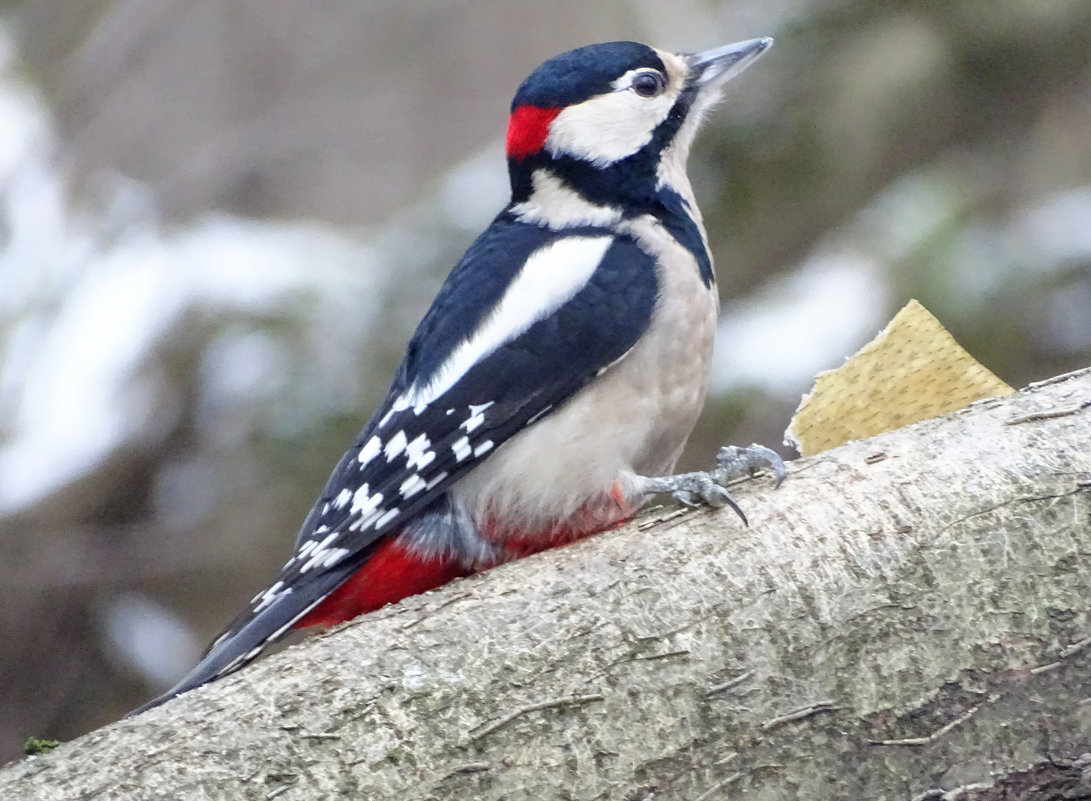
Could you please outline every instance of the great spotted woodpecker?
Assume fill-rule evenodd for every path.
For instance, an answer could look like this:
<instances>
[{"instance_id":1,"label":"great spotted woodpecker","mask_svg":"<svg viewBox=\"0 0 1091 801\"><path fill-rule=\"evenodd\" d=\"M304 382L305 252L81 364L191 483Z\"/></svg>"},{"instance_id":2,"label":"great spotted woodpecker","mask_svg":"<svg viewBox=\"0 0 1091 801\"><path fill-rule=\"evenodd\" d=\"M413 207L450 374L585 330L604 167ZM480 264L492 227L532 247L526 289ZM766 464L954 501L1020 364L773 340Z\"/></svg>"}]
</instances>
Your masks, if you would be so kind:
<instances>
[{"instance_id":1,"label":"great spotted woodpecker","mask_svg":"<svg viewBox=\"0 0 1091 801\"><path fill-rule=\"evenodd\" d=\"M763 462L783 476L783 462L768 448L724 449L717 472L663 476L673 468L704 401L718 305L706 236L684 165L701 118L728 79L742 71L773 43L764 37L693 55L677 55L628 41L582 47L546 61L520 86L513 101L506 140L512 200L458 262L414 334L382 405L335 468L277 579L249 603L183 681L144 709L244 666L291 628L340 622L461 576L612 527L654 493L668 492L685 501L735 505L721 483Z\"/></svg>"}]
</instances>

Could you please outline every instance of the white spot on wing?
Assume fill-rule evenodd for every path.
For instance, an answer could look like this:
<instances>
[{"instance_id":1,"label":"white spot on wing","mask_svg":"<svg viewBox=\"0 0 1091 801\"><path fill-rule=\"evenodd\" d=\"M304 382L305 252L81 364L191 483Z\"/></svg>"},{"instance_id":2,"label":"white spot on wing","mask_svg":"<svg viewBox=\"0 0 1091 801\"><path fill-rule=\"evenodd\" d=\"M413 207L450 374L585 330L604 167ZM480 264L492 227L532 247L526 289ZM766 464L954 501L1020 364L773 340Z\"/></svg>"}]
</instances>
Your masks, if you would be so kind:
<instances>
[{"instance_id":1,"label":"white spot on wing","mask_svg":"<svg viewBox=\"0 0 1091 801\"><path fill-rule=\"evenodd\" d=\"M353 498L353 492L346 488L342 488L338 495L333 499L332 504L333 508L340 510Z\"/></svg>"},{"instance_id":2,"label":"white spot on wing","mask_svg":"<svg viewBox=\"0 0 1091 801\"><path fill-rule=\"evenodd\" d=\"M341 560L349 553L349 549L343 548L333 548L327 552L326 557L323 561L321 566L326 568L331 567Z\"/></svg>"},{"instance_id":3,"label":"white spot on wing","mask_svg":"<svg viewBox=\"0 0 1091 801\"><path fill-rule=\"evenodd\" d=\"M407 462L408 469L420 470L435 460L435 453L429 450L431 443L429 439L425 434L421 434L406 446Z\"/></svg>"},{"instance_id":4,"label":"white spot on wing","mask_svg":"<svg viewBox=\"0 0 1091 801\"><path fill-rule=\"evenodd\" d=\"M306 557L314 548L318 544L318 540L308 540L302 544L302 545L293 557L290 563Z\"/></svg>"},{"instance_id":5,"label":"white spot on wing","mask_svg":"<svg viewBox=\"0 0 1091 801\"><path fill-rule=\"evenodd\" d=\"M383 496L380 492L370 496L370 490L368 484L364 484L354 493L351 514L366 514L378 507L383 500Z\"/></svg>"},{"instance_id":6,"label":"white spot on wing","mask_svg":"<svg viewBox=\"0 0 1091 801\"><path fill-rule=\"evenodd\" d=\"M379 518L375 524L376 529L381 528L388 523L399 514L399 509L395 507L395 508L389 510Z\"/></svg>"},{"instance_id":7,"label":"white spot on wing","mask_svg":"<svg viewBox=\"0 0 1091 801\"><path fill-rule=\"evenodd\" d=\"M472 452L468 437L464 436L451 445L452 451L457 461L460 462L464 460L470 456Z\"/></svg>"},{"instance_id":8,"label":"white spot on wing","mask_svg":"<svg viewBox=\"0 0 1091 801\"><path fill-rule=\"evenodd\" d=\"M320 541L312 538L303 543L298 550L288 562L289 565L306 558L313 551L320 546ZM315 530L314 534L321 534L329 531L329 526L322 526Z\"/></svg>"},{"instance_id":9,"label":"white spot on wing","mask_svg":"<svg viewBox=\"0 0 1091 801\"><path fill-rule=\"evenodd\" d=\"M275 584L256 596L251 601L252 605L256 604L252 609L252 613L256 614L274 602L278 597L291 593L292 589L288 588L284 589L285 585L284 581L277 581Z\"/></svg>"},{"instance_id":10,"label":"white spot on wing","mask_svg":"<svg viewBox=\"0 0 1091 801\"><path fill-rule=\"evenodd\" d=\"M385 513L383 509L375 509L349 526L350 530L365 530L371 527L380 516Z\"/></svg>"},{"instance_id":11,"label":"white spot on wing","mask_svg":"<svg viewBox=\"0 0 1091 801\"><path fill-rule=\"evenodd\" d=\"M404 394L396 399L392 406L380 421L379 428L384 427L394 415L408 408L412 405L408 394Z\"/></svg>"},{"instance_id":12,"label":"white spot on wing","mask_svg":"<svg viewBox=\"0 0 1091 801\"><path fill-rule=\"evenodd\" d=\"M320 542L314 548L307 562L302 565L299 569L300 574L305 573L311 569L325 562L333 551L343 551L346 553L345 549L328 549L334 540L338 538L339 532L335 531Z\"/></svg>"},{"instance_id":13,"label":"white spot on wing","mask_svg":"<svg viewBox=\"0 0 1091 801\"><path fill-rule=\"evenodd\" d=\"M378 436L373 436L361 449L356 459L361 463L361 468L374 459L380 453L382 446L382 442Z\"/></svg>"},{"instance_id":14,"label":"white spot on wing","mask_svg":"<svg viewBox=\"0 0 1091 801\"><path fill-rule=\"evenodd\" d=\"M401 485L399 491L402 496L407 499L417 494L426 489L427 484L419 475L415 474L404 481Z\"/></svg>"},{"instance_id":15,"label":"white spot on wing","mask_svg":"<svg viewBox=\"0 0 1091 801\"><path fill-rule=\"evenodd\" d=\"M390 462L405 450L407 443L407 439L404 430L399 430L387 443L384 452L386 456L387 462Z\"/></svg>"},{"instance_id":16,"label":"white spot on wing","mask_svg":"<svg viewBox=\"0 0 1091 801\"><path fill-rule=\"evenodd\" d=\"M484 454L491 450L494 446L493 440L486 440L475 447L473 453L475 458L481 457Z\"/></svg>"},{"instance_id":17,"label":"white spot on wing","mask_svg":"<svg viewBox=\"0 0 1091 801\"><path fill-rule=\"evenodd\" d=\"M449 474L447 471L444 471L432 478L427 484L427 489L431 489L433 488L445 479L446 479Z\"/></svg>"},{"instance_id":18,"label":"white spot on wing","mask_svg":"<svg viewBox=\"0 0 1091 801\"><path fill-rule=\"evenodd\" d=\"M613 236L569 236L558 239L532 253L513 280L496 306L485 318L478 329L456 347L427 383L422 386L414 385L399 402L405 399L405 407L430 403L450 389L472 367L504 344L520 335L536 322L546 318L574 296L590 279L613 241Z\"/></svg>"}]
</instances>

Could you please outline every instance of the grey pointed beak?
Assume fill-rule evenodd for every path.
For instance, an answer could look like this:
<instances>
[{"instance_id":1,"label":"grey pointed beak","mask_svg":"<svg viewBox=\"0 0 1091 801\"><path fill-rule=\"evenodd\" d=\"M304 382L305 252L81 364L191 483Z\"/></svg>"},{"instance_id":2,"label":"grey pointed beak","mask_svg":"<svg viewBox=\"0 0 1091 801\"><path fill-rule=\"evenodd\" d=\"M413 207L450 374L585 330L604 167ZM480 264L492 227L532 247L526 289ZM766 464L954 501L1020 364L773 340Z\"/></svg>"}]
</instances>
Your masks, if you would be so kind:
<instances>
[{"instance_id":1,"label":"grey pointed beak","mask_svg":"<svg viewBox=\"0 0 1091 801\"><path fill-rule=\"evenodd\" d=\"M768 37L743 41L695 54L691 54L684 57L690 72L690 82L701 87L713 84L722 84L742 72L773 44L773 39Z\"/></svg>"}]
</instances>

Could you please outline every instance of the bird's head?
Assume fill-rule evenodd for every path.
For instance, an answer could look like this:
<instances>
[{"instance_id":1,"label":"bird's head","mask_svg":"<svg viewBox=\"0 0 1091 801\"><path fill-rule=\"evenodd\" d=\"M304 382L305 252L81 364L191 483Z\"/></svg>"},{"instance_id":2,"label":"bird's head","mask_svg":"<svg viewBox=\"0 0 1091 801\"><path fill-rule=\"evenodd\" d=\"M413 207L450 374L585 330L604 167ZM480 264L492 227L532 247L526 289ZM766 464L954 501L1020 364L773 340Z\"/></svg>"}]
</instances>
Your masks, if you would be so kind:
<instances>
[{"instance_id":1,"label":"bird's head","mask_svg":"<svg viewBox=\"0 0 1091 801\"><path fill-rule=\"evenodd\" d=\"M520 86L513 101L507 135L507 152L515 203L525 201L537 188L558 182L596 205L620 194L637 201L679 172L682 180L689 147L703 113L719 96L724 83L747 67L772 44L772 39L762 37L695 54L673 54L634 42L613 42L591 45L566 52L542 64Z\"/></svg>"}]
</instances>

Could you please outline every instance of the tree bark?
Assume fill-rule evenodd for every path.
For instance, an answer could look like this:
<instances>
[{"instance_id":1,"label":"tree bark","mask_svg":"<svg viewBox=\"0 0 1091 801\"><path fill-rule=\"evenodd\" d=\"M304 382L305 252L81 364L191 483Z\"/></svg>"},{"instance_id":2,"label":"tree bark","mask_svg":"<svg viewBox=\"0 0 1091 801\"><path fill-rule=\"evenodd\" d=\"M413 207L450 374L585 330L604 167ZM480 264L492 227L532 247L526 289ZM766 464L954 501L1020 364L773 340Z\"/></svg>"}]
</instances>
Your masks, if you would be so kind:
<instances>
[{"instance_id":1,"label":"tree bark","mask_svg":"<svg viewBox=\"0 0 1091 801\"><path fill-rule=\"evenodd\" d=\"M1091 686L1091 369L791 464L790 476L775 493L766 478L738 485L735 494L752 522L744 529L730 510L660 511L585 542L513 563L361 618L134 719L124 720L0 771L0 797L15 799L538 799L783 799L1091 798Z\"/></svg>"}]
</instances>

